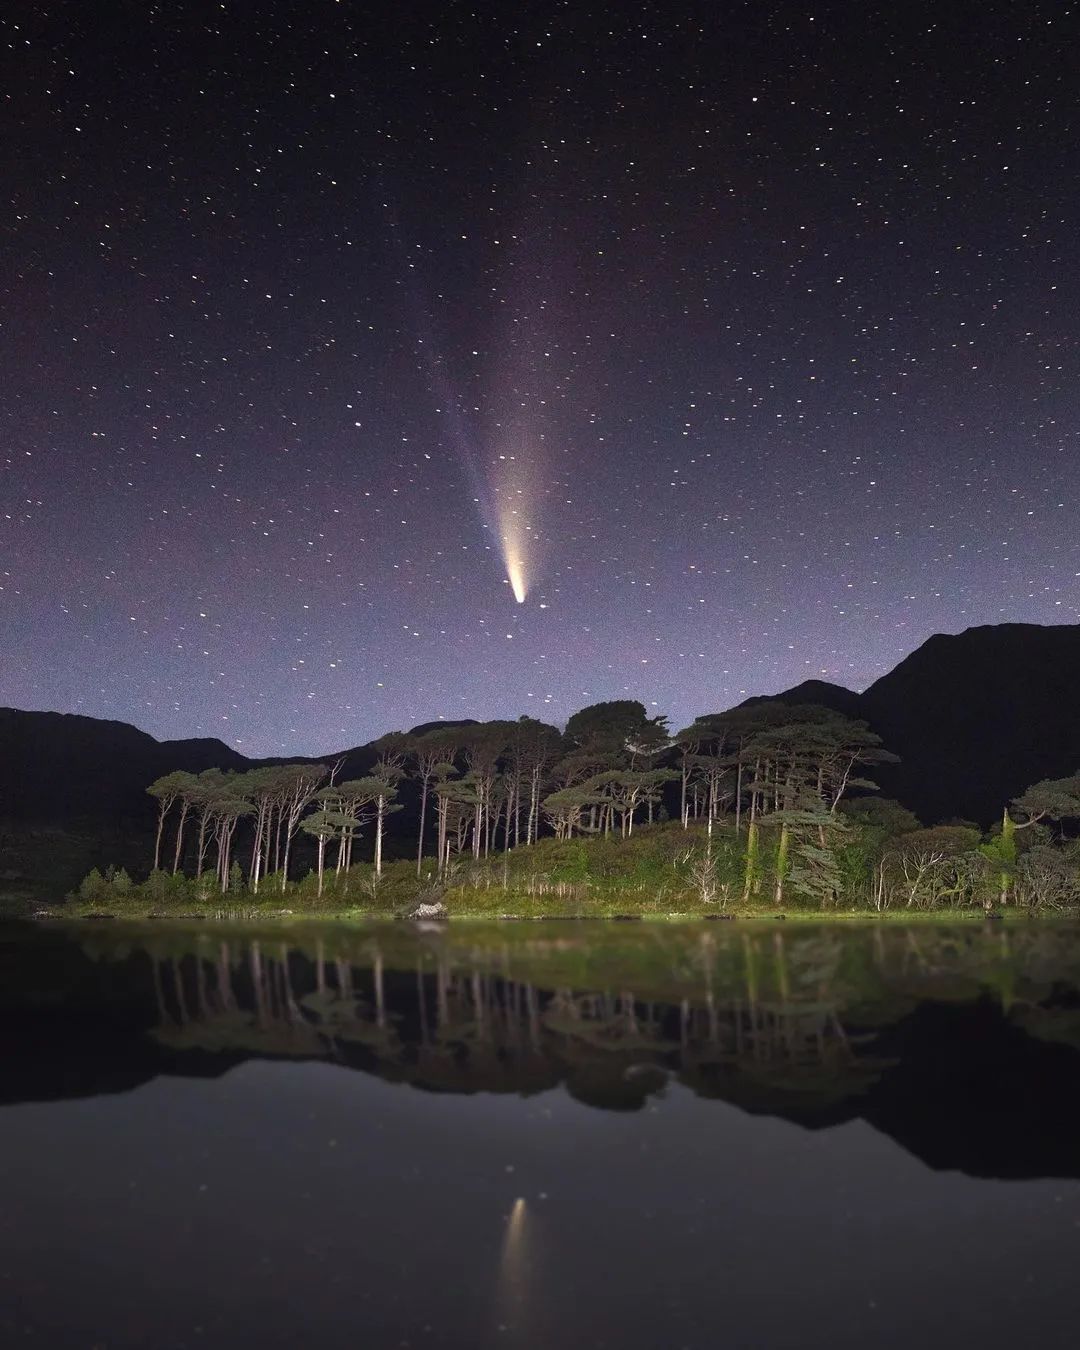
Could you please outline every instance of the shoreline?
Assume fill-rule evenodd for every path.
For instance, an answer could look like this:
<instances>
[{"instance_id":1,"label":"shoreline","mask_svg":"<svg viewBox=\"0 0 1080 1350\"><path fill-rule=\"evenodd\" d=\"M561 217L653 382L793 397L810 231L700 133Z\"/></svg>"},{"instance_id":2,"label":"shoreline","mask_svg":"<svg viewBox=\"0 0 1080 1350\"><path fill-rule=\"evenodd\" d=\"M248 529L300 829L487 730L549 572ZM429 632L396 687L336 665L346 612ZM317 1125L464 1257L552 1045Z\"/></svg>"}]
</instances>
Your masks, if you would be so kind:
<instances>
[{"instance_id":1,"label":"shoreline","mask_svg":"<svg viewBox=\"0 0 1080 1350\"><path fill-rule=\"evenodd\" d=\"M1040 914L1027 911L984 912L967 909L927 911L907 910L821 912L804 910L780 912L739 911L718 913L676 912L663 913L557 914L490 913L467 911L439 916L418 916L352 909L326 913L239 907L234 913L224 911L179 913L147 912L126 914L105 912L67 914L61 909L39 911L23 917L0 915L0 923L77 924L121 923L190 924L257 924L321 926L339 924L414 924L431 927L465 924L603 923L696 924L704 922L826 924L884 923L941 924L1027 924L1031 922L1073 924L1080 922L1080 912L1064 911Z\"/></svg>"}]
</instances>

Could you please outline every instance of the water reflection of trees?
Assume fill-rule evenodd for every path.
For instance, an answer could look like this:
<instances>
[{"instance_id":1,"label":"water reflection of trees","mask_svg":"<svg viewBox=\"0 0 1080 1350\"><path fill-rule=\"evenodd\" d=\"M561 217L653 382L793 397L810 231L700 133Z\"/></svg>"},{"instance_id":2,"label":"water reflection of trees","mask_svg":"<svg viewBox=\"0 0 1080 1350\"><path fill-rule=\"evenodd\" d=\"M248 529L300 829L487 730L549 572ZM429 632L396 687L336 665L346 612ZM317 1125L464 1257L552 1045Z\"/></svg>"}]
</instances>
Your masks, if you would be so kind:
<instances>
[{"instance_id":1,"label":"water reflection of trees","mask_svg":"<svg viewBox=\"0 0 1080 1350\"><path fill-rule=\"evenodd\" d=\"M187 951L148 950L157 1017L153 1036L174 1051L225 1052L338 1060L433 1091L535 1091L563 1082L572 1094L597 1106L637 1107L673 1077L700 1093L763 1105L790 1094L831 1099L861 1090L880 1070L865 1037L844 1024L854 990L843 968L843 942L825 935L790 938L782 932L740 935L734 946L706 930L681 947L666 979L646 962L640 971L645 987L634 987L632 963L605 989L569 981L550 953L474 950L442 940L415 943L410 962L374 936L333 949L319 938L306 951L279 940L225 936L191 942Z\"/></svg>"},{"instance_id":2,"label":"water reflection of trees","mask_svg":"<svg viewBox=\"0 0 1080 1350\"><path fill-rule=\"evenodd\" d=\"M560 1086L581 1102L609 1109L638 1109L676 1082L696 1093L812 1126L862 1118L930 1164L984 1176L1077 1176L1074 1123L1080 1110L1080 927L1043 923L974 923L944 925L690 924L450 924L430 930L404 923L358 927L119 924L37 928L7 968L4 1005L34 1031L32 1045L8 1076L7 1101L115 1090L161 1073L217 1074L252 1056L331 1061L429 1092L530 1094Z\"/></svg>"}]
</instances>

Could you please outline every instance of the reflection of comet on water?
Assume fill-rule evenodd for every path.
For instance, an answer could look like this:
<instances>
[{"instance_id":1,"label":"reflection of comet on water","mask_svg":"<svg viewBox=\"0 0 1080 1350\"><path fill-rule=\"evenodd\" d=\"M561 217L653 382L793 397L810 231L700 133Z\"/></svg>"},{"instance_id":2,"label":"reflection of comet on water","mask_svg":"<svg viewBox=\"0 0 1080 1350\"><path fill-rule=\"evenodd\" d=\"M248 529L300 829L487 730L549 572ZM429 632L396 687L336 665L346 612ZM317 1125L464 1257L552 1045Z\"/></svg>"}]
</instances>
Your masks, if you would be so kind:
<instances>
[{"instance_id":1,"label":"reflection of comet on water","mask_svg":"<svg viewBox=\"0 0 1080 1350\"><path fill-rule=\"evenodd\" d=\"M502 1247L501 1268L504 1277L520 1266L523 1259L523 1253L527 1212L526 1200L519 1196L514 1202L508 1219Z\"/></svg>"},{"instance_id":2,"label":"reflection of comet on water","mask_svg":"<svg viewBox=\"0 0 1080 1350\"><path fill-rule=\"evenodd\" d=\"M502 1315L510 1324L519 1319L523 1310L528 1253L527 1232L527 1205L524 1197L518 1197L514 1202L506 1223L500 1258L497 1288L499 1303Z\"/></svg>"}]
</instances>

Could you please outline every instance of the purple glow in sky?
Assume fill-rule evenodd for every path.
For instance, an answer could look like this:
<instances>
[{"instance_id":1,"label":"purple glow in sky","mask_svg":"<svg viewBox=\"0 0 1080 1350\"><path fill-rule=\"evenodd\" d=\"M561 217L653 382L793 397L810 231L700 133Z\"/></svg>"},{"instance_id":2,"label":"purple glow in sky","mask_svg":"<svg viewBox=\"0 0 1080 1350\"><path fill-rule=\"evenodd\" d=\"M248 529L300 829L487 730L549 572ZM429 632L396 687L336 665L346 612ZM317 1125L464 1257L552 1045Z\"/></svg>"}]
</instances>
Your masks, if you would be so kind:
<instances>
[{"instance_id":1,"label":"purple glow in sky","mask_svg":"<svg viewBox=\"0 0 1080 1350\"><path fill-rule=\"evenodd\" d=\"M0 28L9 63L0 152L6 209L0 239L0 703L129 720L158 736L216 735L250 754L320 753L436 717L535 715L553 722L602 697L638 697L674 723L815 676L862 688L934 632L996 621L1076 622L1080 616L1076 467L1080 444L1077 90L1058 5L573 4L360 6L328 3L85 5L6 6Z\"/></svg>"}]
</instances>

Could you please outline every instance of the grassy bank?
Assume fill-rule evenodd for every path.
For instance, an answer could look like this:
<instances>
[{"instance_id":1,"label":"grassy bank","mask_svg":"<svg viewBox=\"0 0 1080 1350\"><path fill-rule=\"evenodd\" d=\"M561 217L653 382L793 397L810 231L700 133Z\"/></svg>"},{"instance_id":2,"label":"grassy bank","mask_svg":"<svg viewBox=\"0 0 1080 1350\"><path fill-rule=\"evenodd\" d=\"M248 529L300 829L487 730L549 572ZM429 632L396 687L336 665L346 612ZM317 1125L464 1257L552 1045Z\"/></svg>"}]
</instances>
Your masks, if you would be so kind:
<instances>
[{"instance_id":1,"label":"grassy bank","mask_svg":"<svg viewBox=\"0 0 1080 1350\"><path fill-rule=\"evenodd\" d=\"M92 873L64 904L45 907L50 913L73 917L105 914L125 918L166 917L365 920L408 916L421 904L440 905L449 918L546 920L609 919L677 920L711 918L886 918L950 920L985 916L984 897L973 895L966 904L908 905L889 895L880 906L873 902L865 839L851 842L844 888L830 895L802 895L792 884L784 887L778 901L775 879L765 868L747 890L745 847L730 828L715 829L710 840L703 831L670 822L638 831L630 839L596 836L563 841L551 839L484 859L456 858L442 879L427 862L418 876L415 860L391 860L378 877L370 864L360 864L339 875L325 874L321 894L315 873L283 885L280 876L264 877L257 892L236 876L224 894L211 874L197 879L158 873L138 884L122 872ZM1029 907L1006 906L1006 913L1028 916Z\"/></svg>"}]
</instances>

